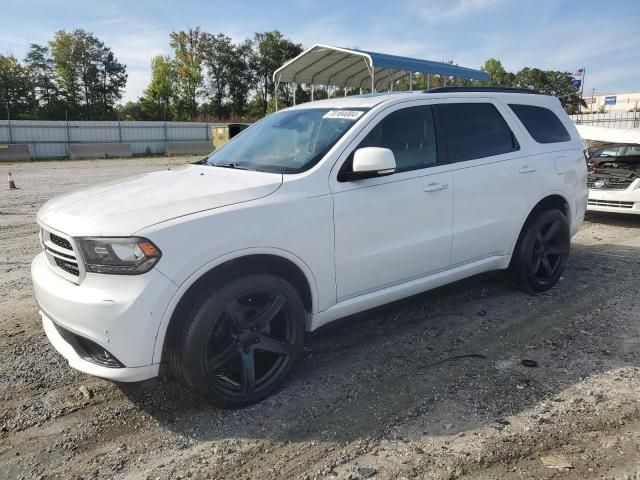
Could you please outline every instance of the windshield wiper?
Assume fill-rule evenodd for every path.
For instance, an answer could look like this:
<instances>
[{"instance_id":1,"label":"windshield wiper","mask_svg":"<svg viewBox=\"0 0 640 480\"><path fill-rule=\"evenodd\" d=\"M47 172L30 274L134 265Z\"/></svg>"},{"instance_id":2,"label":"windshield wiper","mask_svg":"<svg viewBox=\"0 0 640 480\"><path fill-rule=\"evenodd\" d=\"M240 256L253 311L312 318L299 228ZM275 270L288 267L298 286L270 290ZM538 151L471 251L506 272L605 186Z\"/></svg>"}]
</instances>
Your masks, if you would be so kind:
<instances>
[{"instance_id":1,"label":"windshield wiper","mask_svg":"<svg viewBox=\"0 0 640 480\"><path fill-rule=\"evenodd\" d=\"M251 170L251 169L245 166L240 165L239 163L230 162L228 163L217 163L211 164L212 166L224 168L228 168L244 170Z\"/></svg>"}]
</instances>

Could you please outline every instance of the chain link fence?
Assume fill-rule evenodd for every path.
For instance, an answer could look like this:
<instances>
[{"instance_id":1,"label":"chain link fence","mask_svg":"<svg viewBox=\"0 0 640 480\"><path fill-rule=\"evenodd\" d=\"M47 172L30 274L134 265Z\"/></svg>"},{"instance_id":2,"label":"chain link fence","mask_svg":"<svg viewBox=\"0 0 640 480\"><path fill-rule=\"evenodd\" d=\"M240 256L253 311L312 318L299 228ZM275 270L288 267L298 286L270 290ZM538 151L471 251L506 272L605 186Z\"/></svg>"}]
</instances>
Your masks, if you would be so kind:
<instances>
[{"instance_id":1,"label":"chain link fence","mask_svg":"<svg viewBox=\"0 0 640 480\"><path fill-rule=\"evenodd\" d=\"M571 115L571 119L577 124L601 127L616 128L640 128L640 112L621 112L617 113L597 113L589 114Z\"/></svg>"}]
</instances>

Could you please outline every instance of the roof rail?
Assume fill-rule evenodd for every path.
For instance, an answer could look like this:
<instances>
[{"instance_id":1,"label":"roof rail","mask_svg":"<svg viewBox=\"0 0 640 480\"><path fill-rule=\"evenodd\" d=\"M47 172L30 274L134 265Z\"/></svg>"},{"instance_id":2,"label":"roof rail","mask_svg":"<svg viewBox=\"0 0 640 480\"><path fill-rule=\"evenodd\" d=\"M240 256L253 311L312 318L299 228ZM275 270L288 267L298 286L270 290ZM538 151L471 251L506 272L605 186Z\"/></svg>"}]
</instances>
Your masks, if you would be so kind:
<instances>
[{"instance_id":1,"label":"roof rail","mask_svg":"<svg viewBox=\"0 0 640 480\"><path fill-rule=\"evenodd\" d=\"M540 91L533 89L510 87L440 87L424 90L423 93L437 93L460 92L491 92L514 93L534 94L543 95Z\"/></svg>"}]
</instances>

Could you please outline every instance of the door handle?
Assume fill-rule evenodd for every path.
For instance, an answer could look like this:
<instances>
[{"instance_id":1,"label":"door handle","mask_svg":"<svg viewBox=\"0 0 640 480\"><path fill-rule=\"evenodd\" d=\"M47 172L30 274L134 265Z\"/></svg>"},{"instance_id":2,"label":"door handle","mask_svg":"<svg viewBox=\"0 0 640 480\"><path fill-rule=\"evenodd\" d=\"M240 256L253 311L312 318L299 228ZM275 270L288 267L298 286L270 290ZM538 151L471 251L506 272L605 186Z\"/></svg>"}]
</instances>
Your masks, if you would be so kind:
<instances>
[{"instance_id":1,"label":"door handle","mask_svg":"<svg viewBox=\"0 0 640 480\"><path fill-rule=\"evenodd\" d=\"M527 165L525 165L519 169L519 173L521 173L523 174L536 172L536 168L535 167L531 167Z\"/></svg>"},{"instance_id":2,"label":"door handle","mask_svg":"<svg viewBox=\"0 0 640 480\"><path fill-rule=\"evenodd\" d=\"M431 192L443 190L448 188L448 184L444 183L440 183L434 182L429 184L422 190L425 192Z\"/></svg>"}]
</instances>

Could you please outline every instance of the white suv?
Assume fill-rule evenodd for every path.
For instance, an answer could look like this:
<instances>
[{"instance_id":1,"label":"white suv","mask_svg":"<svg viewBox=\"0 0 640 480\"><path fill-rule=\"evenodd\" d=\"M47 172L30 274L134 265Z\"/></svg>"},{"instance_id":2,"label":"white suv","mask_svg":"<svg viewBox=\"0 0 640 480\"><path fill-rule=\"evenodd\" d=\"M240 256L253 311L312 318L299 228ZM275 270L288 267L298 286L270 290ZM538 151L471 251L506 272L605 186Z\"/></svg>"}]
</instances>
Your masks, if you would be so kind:
<instances>
[{"instance_id":1,"label":"white suv","mask_svg":"<svg viewBox=\"0 0 640 480\"><path fill-rule=\"evenodd\" d=\"M73 368L111 380L133 382L157 376L162 365L218 406L236 407L259 401L279 387L301 354L305 334L339 318L490 270L505 269L512 282L529 293L547 290L557 282L567 262L571 236L577 232L587 205L586 167L583 143L557 99L523 90L446 88L420 92L355 96L308 103L277 112L261 120L198 164L147 174L65 195L48 202L38 213L43 251L32 262L33 283L47 337Z\"/></svg>"}]
</instances>

